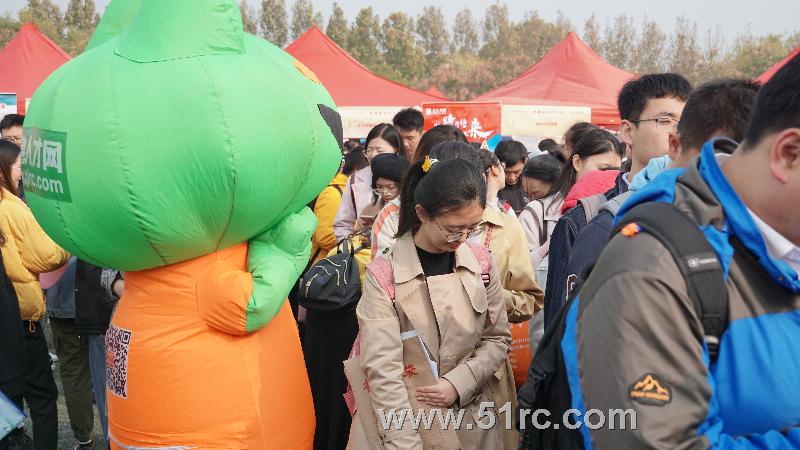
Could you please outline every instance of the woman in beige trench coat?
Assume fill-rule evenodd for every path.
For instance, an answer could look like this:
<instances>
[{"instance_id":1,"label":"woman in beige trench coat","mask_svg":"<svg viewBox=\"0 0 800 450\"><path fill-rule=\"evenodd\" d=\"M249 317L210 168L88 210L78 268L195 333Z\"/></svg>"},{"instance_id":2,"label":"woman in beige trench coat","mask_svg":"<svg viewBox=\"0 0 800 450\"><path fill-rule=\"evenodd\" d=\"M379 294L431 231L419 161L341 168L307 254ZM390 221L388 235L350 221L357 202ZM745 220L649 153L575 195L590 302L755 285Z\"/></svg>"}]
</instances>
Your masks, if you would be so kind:
<instances>
[{"instance_id":1,"label":"woman in beige trench coat","mask_svg":"<svg viewBox=\"0 0 800 450\"><path fill-rule=\"evenodd\" d=\"M362 297L357 309L361 337L360 358L375 411L410 410L409 395L432 407L464 411L462 424L455 432L458 441L446 448L477 449L503 449L503 424L497 421L491 430L478 425L490 422L488 416L497 414L496 408L489 406L495 399L488 383L506 359L510 343L510 332L499 277L493 268L485 275L478 260L482 247L463 244L469 237L479 234L482 215L486 203L484 178L476 166L460 159L441 162L427 161L419 167L412 166L411 171L423 172L414 191L414 202L402 206L400 226L401 237L391 251L380 256L385 262L371 265L368 269ZM404 383L403 346L400 333L417 332L436 367L438 382L409 393ZM380 440L386 449L423 449L422 439L408 417L399 429L379 430ZM354 431L368 414L356 414L351 432L350 449L373 448L370 444L358 445ZM387 274L381 274L379 267L390 268L393 296L381 284Z\"/></svg>"}]
</instances>

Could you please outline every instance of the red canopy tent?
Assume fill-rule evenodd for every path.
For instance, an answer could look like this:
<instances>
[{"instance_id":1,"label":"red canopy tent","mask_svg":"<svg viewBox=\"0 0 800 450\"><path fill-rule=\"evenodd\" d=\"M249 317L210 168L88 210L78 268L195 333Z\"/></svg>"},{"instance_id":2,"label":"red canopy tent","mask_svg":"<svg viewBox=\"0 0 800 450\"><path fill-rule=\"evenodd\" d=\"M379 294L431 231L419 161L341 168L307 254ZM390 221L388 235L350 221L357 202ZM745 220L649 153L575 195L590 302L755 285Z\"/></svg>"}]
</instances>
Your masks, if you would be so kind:
<instances>
[{"instance_id":1,"label":"red canopy tent","mask_svg":"<svg viewBox=\"0 0 800 450\"><path fill-rule=\"evenodd\" d=\"M611 128L618 128L620 119L617 107L617 97L622 85L636 75L622 70L606 62L579 38L574 32L570 32L565 39L555 46L535 64L514 80L506 85L486 93L475 99L482 101L499 101L509 104L519 104L525 102L537 103L543 100L549 100L592 107L592 123Z\"/></svg>"},{"instance_id":2,"label":"red canopy tent","mask_svg":"<svg viewBox=\"0 0 800 450\"><path fill-rule=\"evenodd\" d=\"M32 97L39 85L54 71L71 58L56 44L40 32L33 24L25 23L17 34L0 54L0 92L7 93L13 93L17 95L18 113L25 114L26 100Z\"/></svg>"},{"instance_id":3,"label":"red canopy tent","mask_svg":"<svg viewBox=\"0 0 800 450\"><path fill-rule=\"evenodd\" d=\"M337 106L385 106L400 107L417 106L424 102L443 101L444 97L421 92L377 75L362 65L322 32L318 27L314 26L284 49L313 71L332 96Z\"/></svg>"},{"instance_id":4,"label":"red canopy tent","mask_svg":"<svg viewBox=\"0 0 800 450\"><path fill-rule=\"evenodd\" d=\"M800 54L800 47L798 47L782 60L776 64L766 71L755 80L758 83L762 85L769 81L773 77L775 73L793 58L799 54Z\"/></svg>"}]
</instances>

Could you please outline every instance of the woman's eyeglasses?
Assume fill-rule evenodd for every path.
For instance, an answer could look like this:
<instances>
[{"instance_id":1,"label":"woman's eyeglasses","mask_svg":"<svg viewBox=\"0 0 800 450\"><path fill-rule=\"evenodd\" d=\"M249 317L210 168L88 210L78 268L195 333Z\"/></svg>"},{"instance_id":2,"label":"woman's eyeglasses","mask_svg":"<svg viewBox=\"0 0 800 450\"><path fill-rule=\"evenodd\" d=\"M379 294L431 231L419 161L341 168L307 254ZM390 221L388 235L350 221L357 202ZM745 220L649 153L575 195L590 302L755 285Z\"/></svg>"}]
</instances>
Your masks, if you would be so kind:
<instances>
[{"instance_id":1,"label":"woman's eyeglasses","mask_svg":"<svg viewBox=\"0 0 800 450\"><path fill-rule=\"evenodd\" d=\"M477 227L472 229L459 232L453 232L445 229L434 219L432 219L442 233L447 243L453 243L459 241L466 235L465 239L469 239L479 235L486 229L486 225L480 225Z\"/></svg>"},{"instance_id":2,"label":"woman's eyeglasses","mask_svg":"<svg viewBox=\"0 0 800 450\"><path fill-rule=\"evenodd\" d=\"M388 195L395 195L399 192L397 187L393 187L391 188L382 188L372 189L372 191L373 195L377 196Z\"/></svg>"}]
</instances>

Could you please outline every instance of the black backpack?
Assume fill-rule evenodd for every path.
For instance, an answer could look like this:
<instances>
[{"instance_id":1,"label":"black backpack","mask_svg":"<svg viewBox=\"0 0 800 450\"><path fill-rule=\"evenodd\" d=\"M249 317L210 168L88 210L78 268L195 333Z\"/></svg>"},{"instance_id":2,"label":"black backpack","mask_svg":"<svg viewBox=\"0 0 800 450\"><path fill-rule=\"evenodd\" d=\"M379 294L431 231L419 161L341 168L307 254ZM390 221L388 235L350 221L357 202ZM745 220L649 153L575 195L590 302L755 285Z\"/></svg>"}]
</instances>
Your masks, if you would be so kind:
<instances>
[{"instance_id":1,"label":"black backpack","mask_svg":"<svg viewBox=\"0 0 800 450\"><path fill-rule=\"evenodd\" d=\"M612 238L627 225L635 222L645 232L658 239L672 255L686 281L689 295L693 302L704 329L704 338L711 362L715 361L718 355L720 338L727 326L728 295L721 267L714 251L695 223L670 203L653 203L640 204L629 211L611 233ZM537 349L526 380L518 395L519 407L533 412L540 409L548 410L552 417L562 417L566 411L572 408L572 400L561 347L566 325L566 315L581 289L577 289L561 309L551 325L547 329ZM530 420L525 424L521 449L547 450L554 449L560 450L585 449L580 429L571 430L563 426L558 429L538 430ZM591 270L590 266L582 278L587 279Z\"/></svg>"},{"instance_id":2,"label":"black backpack","mask_svg":"<svg viewBox=\"0 0 800 450\"><path fill-rule=\"evenodd\" d=\"M355 248L352 240L346 238L337 245L338 252L334 255L319 261L312 265L301 278L298 285L297 299L299 304L310 311L321 312L336 312L352 311L359 301L361 294L361 286L358 265L354 256L360 251L366 249L369 245L363 245Z\"/></svg>"}]
</instances>

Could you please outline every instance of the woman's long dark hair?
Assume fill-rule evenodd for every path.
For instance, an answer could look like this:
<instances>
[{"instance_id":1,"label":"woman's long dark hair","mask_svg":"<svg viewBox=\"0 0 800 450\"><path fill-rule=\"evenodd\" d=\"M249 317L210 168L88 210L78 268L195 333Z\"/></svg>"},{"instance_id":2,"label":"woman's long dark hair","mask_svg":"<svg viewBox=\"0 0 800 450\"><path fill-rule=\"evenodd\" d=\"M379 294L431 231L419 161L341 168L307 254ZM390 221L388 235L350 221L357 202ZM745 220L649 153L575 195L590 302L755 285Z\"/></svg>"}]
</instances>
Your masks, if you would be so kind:
<instances>
[{"instance_id":1,"label":"woman's long dark hair","mask_svg":"<svg viewBox=\"0 0 800 450\"><path fill-rule=\"evenodd\" d=\"M415 187L413 195L413 201L401 203L400 216L401 220L398 232L398 237L409 231L415 232L422 225L415 209L416 204L421 205L430 217L436 217L447 212L457 210L477 200L481 207L486 208L486 181L481 170L472 162L461 159L452 159L435 163Z\"/></svg>"},{"instance_id":2,"label":"woman's long dark hair","mask_svg":"<svg viewBox=\"0 0 800 450\"><path fill-rule=\"evenodd\" d=\"M372 129L368 134L364 146L365 149L367 149L371 140L378 138L380 138L384 140L395 149L395 153L403 157L406 157L406 150L402 138L393 125L386 123L382 123L372 128Z\"/></svg>"},{"instance_id":3,"label":"woman's long dark hair","mask_svg":"<svg viewBox=\"0 0 800 450\"><path fill-rule=\"evenodd\" d=\"M17 197L19 195L18 188L13 182L11 178L11 168L21 153L20 147L14 143L4 140L0 140L0 186L4 188Z\"/></svg>"},{"instance_id":4,"label":"woman's long dark hair","mask_svg":"<svg viewBox=\"0 0 800 450\"><path fill-rule=\"evenodd\" d=\"M0 187L4 188L17 197L19 195L18 188L12 180L11 175L11 166L15 163L21 152L20 147L10 141L0 140ZM0 231L0 246L5 245L6 241L5 235ZM2 201L2 194L0 194L0 201Z\"/></svg>"},{"instance_id":5,"label":"woman's long dark hair","mask_svg":"<svg viewBox=\"0 0 800 450\"><path fill-rule=\"evenodd\" d=\"M413 207L418 203L415 198L415 192L420 181L428 175L423 169L424 159L416 162L410 166L401 184L400 201L401 205L398 230L396 237L400 237L410 230L416 230L419 226L419 220ZM446 141L438 144L430 151L429 157L438 161L433 167L437 166L443 162L456 159L463 160L474 167L482 173L482 163L479 152L466 142L456 141ZM409 205L409 208L404 208L404 205ZM485 202L485 191L484 193L484 204Z\"/></svg>"},{"instance_id":6,"label":"woman's long dark hair","mask_svg":"<svg viewBox=\"0 0 800 450\"><path fill-rule=\"evenodd\" d=\"M564 144L570 151L566 163L569 163L569 156L570 158L578 141L591 131L600 129L596 126L587 122L578 122L571 126L564 134Z\"/></svg>"},{"instance_id":7,"label":"woman's long dark hair","mask_svg":"<svg viewBox=\"0 0 800 450\"><path fill-rule=\"evenodd\" d=\"M573 161L575 155L584 160L591 156L604 154L610 152L616 152L621 158L624 154L624 146L611 132L597 128L586 133L576 144L572 151L572 155L565 166L560 176L553 185L548 195L556 195L555 199L566 199L569 192L577 182L577 173Z\"/></svg>"}]
</instances>

